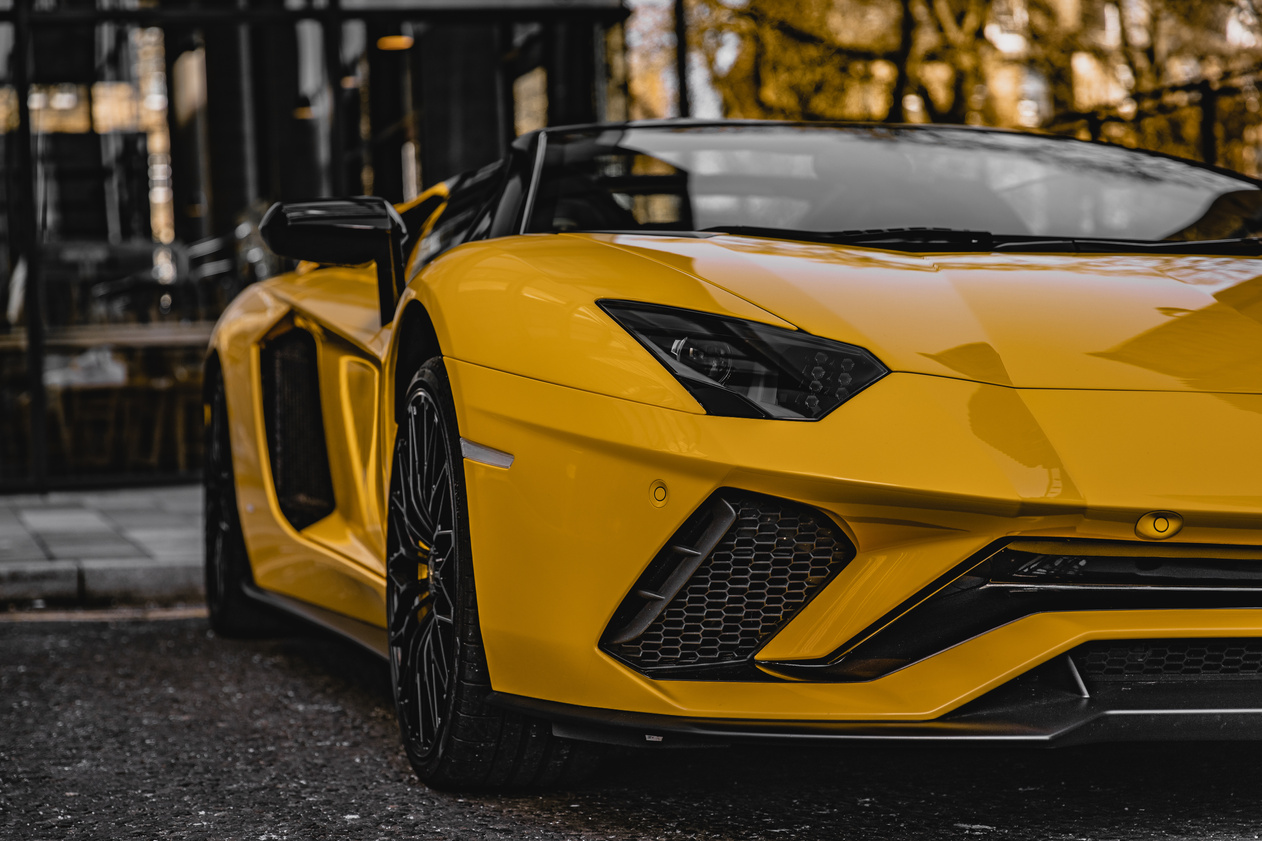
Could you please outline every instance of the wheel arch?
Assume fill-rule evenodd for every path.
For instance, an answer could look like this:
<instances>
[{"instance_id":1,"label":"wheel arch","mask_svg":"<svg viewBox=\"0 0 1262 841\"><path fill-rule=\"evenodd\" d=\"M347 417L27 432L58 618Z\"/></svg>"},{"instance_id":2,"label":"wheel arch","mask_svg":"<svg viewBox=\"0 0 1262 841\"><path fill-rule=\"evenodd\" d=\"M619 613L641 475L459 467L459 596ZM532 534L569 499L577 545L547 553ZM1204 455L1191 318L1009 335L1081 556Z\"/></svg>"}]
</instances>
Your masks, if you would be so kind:
<instances>
[{"instance_id":1,"label":"wheel arch","mask_svg":"<svg viewBox=\"0 0 1262 841\"><path fill-rule=\"evenodd\" d=\"M413 300L408 303L396 326L397 344L393 374L393 410L396 424L399 420L407 389L413 375L426 360L443 354L433 322L426 308L419 301Z\"/></svg>"}]
</instances>

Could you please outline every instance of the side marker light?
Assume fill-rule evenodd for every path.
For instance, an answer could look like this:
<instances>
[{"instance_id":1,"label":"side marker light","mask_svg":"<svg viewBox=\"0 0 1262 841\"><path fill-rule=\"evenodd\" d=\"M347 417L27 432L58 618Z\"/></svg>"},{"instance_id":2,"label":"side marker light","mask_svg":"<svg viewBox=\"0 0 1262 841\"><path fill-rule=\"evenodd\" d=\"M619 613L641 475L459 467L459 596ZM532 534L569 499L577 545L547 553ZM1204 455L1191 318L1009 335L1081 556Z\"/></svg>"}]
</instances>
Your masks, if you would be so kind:
<instances>
[{"instance_id":1,"label":"side marker light","mask_svg":"<svg viewBox=\"0 0 1262 841\"><path fill-rule=\"evenodd\" d=\"M460 440L462 457L467 460L499 468L510 468L514 460L514 455L490 448L462 438Z\"/></svg>"}]
</instances>

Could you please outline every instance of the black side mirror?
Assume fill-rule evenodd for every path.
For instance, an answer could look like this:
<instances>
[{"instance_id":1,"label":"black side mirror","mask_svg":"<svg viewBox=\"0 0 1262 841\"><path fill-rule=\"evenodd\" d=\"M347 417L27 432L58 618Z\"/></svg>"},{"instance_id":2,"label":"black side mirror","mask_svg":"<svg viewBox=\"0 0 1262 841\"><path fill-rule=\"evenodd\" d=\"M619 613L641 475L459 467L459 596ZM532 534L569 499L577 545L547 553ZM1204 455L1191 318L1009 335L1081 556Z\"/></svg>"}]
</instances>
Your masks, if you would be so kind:
<instances>
[{"instance_id":1,"label":"black side mirror","mask_svg":"<svg viewBox=\"0 0 1262 841\"><path fill-rule=\"evenodd\" d=\"M382 326L391 322L404 285L404 256L402 249L407 233L405 224L391 203L380 197L362 196L353 198L331 198L300 202L274 204L266 213L260 225L260 232L267 245L277 254L294 259L334 265L357 265L369 262L376 262Z\"/></svg>"}]
</instances>

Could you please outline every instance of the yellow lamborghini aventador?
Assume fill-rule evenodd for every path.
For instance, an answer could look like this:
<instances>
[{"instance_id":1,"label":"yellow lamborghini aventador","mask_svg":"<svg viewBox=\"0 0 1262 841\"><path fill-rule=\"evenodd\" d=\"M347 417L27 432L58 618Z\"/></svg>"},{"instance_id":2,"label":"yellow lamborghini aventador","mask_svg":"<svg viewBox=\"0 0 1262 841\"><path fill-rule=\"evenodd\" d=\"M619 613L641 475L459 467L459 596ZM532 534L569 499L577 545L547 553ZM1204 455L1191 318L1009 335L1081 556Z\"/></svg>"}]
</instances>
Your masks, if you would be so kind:
<instances>
[{"instance_id":1,"label":"yellow lamborghini aventador","mask_svg":"<svg viewBox=\"0 0 1262 841\"><path fill-rule=\"evenodd\" d=\"M756 740L955 739L1051 742L1138 738L1212 738L1262 734L1262 226L1259 182L1192 162L1076 140L961 128L686 122L553 128L518 139L505 160L447 181L400 208L372 197L275 205L262 225L271 249L301 262L293 272L246 289L220 320L207 361L207 584L212 626L224 635L264 632L278 609L344 633L389 660L405 748L421 779L437 787L542 786L583 773L604 743L652 746Z\"/></svg>"}]
</instances>

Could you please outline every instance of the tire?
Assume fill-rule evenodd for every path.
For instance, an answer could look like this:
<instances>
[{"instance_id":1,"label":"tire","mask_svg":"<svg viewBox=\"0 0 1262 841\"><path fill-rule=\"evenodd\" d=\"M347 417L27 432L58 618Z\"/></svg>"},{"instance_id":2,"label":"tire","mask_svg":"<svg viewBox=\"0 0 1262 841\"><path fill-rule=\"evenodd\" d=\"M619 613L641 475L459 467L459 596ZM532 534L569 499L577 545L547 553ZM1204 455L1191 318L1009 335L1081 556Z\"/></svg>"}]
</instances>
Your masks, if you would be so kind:
<instances>
[{"instance_id":1,"label":"tire","mask_svg":"<svg viewBox=\"0 0 1262 841\"><path fill-rule=\"evenodd\" d=\"M600 747L554 737L548 723L498 709L487 702L491 687L480 630L470 547L465 481L453 400L441 357L423 364L409 385L395 443L387 523L387 602L390 663L396 708L406 753L419 778L431 788L451 790L499 790L544 789L576 781L596 770Z\"/></svg>"},{"instance_id":2,"label":"tire","mask_svg":"<svg viewBox=\"0 0 1262 841\"><path fill-rule=\"evenodd\" d=\"M216 634L226 637L244 638L274 635L285 631L284 623L264 606L249 598L244 587L253 585L253 578L243 537L236 498L230 438L230 423L222 374L215 364L207 367L208 387L207 393L208 419L205 429L204 472L205 586L210 625Z\"/></svg>"}]
</instances>

